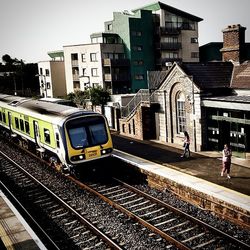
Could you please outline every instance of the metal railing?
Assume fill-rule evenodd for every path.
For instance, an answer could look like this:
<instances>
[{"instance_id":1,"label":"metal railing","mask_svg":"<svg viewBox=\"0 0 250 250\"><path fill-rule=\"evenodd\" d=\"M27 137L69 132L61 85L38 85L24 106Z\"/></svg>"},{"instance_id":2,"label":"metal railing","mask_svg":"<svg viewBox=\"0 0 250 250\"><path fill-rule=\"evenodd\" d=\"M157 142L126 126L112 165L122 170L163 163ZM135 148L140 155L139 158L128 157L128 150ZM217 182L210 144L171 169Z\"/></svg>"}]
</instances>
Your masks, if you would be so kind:
<instances>
[{"instance_id":1,"label":"metal railing","mask_svg":"<svg viewBox=\"0 0 250 250\"><path fill-rule=\"evenodd\" d=\"M132 99L126 106L122 106L121 109L121 117L124 118L125 118L132 114L140 104L144 102L150 104L151 100L152 102L149 89L140 89Z\"/></svg>"}]
</instances>

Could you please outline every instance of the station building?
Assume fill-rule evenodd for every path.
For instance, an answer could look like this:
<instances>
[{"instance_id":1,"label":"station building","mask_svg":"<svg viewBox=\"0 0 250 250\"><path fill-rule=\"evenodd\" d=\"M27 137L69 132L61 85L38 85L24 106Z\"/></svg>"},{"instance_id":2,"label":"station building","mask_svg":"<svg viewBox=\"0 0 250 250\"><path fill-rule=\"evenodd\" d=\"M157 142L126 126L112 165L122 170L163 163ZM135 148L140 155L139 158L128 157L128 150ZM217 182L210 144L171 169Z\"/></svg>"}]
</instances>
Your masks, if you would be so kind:
<instances>
[{"instance_id":1,"label":"station building","mask_svg":"<svg viewBox=\"0 0 250 250\"><path fill-rule=\"evenodd\" d=\"M245 158L250 149L250 65L249 61L244 61L244 55L241 49L244 44L244 35L245 29L238 25L232 25L223 30L224 43L221 50L223 61L219 62L211 62L203 63L199 62L175 63L167 70L163 73L155 74L149 82L150 89L142 95L142 90L134 97L138 101L135 108L130 108L131 112L123 116L120 120L121 135L122 134L140 139L155 139L164 142L176 144L182 146L184 137L183 132L187 130L191 138L191 150L195 151L210 150L214 150L219 151L223 149L223 144L228 143L231 145L234 155ZM148 93L148 99L145 97Z\"/></svg>"}]
</instances>

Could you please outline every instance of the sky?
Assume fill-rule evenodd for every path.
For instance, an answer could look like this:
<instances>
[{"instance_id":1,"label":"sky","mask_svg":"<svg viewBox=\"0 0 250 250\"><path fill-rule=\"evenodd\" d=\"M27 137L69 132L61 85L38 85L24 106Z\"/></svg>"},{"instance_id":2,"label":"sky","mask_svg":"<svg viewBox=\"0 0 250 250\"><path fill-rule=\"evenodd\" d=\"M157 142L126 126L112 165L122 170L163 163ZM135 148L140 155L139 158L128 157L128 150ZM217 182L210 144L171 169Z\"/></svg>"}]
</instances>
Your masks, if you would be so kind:
<instances>
[{"instance_id":1,"label":"sky","mask_svg":"<svg viewBox=\"0 0 250 250\"><path fill-rule=\"evenodd\" d=\"M104 31L104 22L113 19L113 12L128 11L156 2L151 0L0 0L0 62L3 55L7 54L14 58L21 59L26 63L34 63L51 59L47 54L49 51L62 50L64 45L72 45L90 43L90 34ZM240 24L246 28L246 42L250 42L250 18L249 14L250 4L250 0L162 0L161 2L203 19L199 24L199 46L211 42L223 42L222 30L229 25L236 24Z\"/></svg>"}]
</instances>

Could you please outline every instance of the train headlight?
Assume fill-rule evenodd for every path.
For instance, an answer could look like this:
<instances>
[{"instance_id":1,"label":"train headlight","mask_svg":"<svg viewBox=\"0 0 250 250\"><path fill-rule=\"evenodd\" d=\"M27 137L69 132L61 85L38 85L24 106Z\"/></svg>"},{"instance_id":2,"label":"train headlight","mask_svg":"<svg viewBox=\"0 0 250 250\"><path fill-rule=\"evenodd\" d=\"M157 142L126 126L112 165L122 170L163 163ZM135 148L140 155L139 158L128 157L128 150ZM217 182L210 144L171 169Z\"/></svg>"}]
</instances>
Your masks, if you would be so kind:
<instances>
[{"instance_id":1,"label":"train headlight","mask_svg":"<svg viewBox=\"0 0 250 250\"><path fill-rule=\"evenodd\" d=\"M85 155L83 153L82 155L78 155L74 156L71 157L71 161L77 161L85 159Z\"/></svg>"},{"instance_id":2,"label":"train headlight","mask_svg":"<svg viewBox=\"0 0 250 250\"><path fill-rule=\"evenodd\" d=\"M107 148L109 149L105 149L101 150L101 155L103 155L108 154L112 152L112 148Z\"/></svg>"}]
</instances>

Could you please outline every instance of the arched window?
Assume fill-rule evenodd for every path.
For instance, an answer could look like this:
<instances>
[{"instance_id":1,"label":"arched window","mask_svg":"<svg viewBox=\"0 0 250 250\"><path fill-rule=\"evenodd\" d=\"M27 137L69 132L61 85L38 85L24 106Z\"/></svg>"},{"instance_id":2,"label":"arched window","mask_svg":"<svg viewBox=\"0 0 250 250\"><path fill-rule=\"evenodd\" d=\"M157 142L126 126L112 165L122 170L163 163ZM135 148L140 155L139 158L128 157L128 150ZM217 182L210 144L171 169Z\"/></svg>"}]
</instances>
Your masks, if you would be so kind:
<instances>
[{"instance_id":1,"label":"arched window","mask_svg":"<svg viewBox=\"0 0 250 250\"><path fill-rule=\"evenodd\" d=\"M177 133L183 133L186 129L186 120L185 103L185 95L181 92L180 91L177 95L176 104L177 124Z\"/></svg>"}]
</instances>

